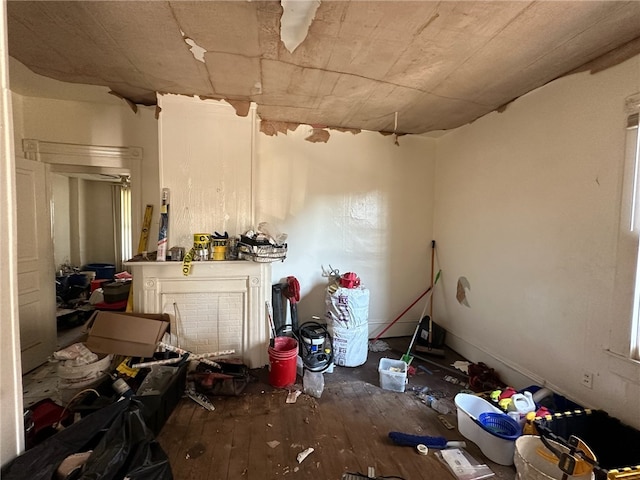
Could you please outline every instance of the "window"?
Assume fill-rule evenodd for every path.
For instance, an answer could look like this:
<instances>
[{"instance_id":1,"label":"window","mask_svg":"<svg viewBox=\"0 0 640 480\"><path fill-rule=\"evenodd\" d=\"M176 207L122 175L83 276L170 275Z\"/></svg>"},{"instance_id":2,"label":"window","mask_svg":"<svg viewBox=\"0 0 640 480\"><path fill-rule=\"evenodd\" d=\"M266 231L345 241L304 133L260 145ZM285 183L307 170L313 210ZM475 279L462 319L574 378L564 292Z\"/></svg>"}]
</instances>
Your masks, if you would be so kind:
<instances>
[{"instance_id":1,"label":"window","mask_svg":"<svg viewBox=\"0 0 640 480\"><path fill-rule=\"evenodd\" d=\"M128 175L122 175L120 184L114 185L114 203L113 207L114 217L114 242L116 250L116 266L119 272L122 268L122 262L129 260L132 256L132 214L130 179Z\"/></svg>"},{"instance_id":2,"label":"window","mask_svg":"<svg viewBox=\"0 0 640 480\"><path fill-rule=\"evenodd\" d=\"M636 240L636 260L635 264L632 315L630 342L630 358L640 361L640 241L637 241L640 230L640 140L639 129L640 103L640 94L627 99L626 105L627 109L627 127L626 154L627 162L630 166L627 171L632 171L631 203L629 215L628 228L633 233Z\"/></svg>"}]
</instances>

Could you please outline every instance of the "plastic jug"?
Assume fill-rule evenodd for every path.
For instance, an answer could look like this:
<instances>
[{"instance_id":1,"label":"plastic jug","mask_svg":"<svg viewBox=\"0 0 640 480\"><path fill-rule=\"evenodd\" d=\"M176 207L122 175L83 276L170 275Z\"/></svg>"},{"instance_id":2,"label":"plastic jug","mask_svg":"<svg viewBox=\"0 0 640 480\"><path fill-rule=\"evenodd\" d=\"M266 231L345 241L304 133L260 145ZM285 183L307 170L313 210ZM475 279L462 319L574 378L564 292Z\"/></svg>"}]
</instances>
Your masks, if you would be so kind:
<instances>
[{"instance_id":1,"label":"plastic jug","mask_svg":"<svg viewBox=\"0 0 640 480\"><path fill-rule=\"evenodd\" d=\"M522 394L514 394L511 398L512 402L511 407L513 410L518 412L522 415L526 415L527 413L535 411L536 407L530 391L526 391Z\"/></svg>"}]
</instances>

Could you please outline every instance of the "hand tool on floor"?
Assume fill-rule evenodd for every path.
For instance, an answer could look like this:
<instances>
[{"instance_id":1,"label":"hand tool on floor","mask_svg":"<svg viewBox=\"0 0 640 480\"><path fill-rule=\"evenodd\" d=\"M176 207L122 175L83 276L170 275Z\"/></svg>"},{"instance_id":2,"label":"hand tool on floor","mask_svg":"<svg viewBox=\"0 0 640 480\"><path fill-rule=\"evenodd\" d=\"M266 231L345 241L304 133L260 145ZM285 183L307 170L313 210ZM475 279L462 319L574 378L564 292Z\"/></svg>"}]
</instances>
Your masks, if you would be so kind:
<instances>
[{"instance_id":1,"label":"hand tool on floor","mask_svg":"<svg viewBox=\"0 0 640 480\"><path fill-rule=\"evenodd\" d=\"M415 447L421 444L433 449L443 449L451 447L464 448L466 445L464 441L449 441L444 437L424 436L414 435L392 431L388 435L391 440L398 445Z\"/></svg>"}]
</instances>

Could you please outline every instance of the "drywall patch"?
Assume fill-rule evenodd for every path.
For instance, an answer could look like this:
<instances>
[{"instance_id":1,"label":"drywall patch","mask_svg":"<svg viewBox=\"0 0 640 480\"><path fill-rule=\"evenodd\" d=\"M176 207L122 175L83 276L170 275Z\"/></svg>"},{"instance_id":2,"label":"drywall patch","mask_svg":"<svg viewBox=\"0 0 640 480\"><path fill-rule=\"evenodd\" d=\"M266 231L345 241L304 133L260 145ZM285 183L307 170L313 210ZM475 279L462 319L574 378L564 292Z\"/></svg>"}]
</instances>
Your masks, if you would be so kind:
<instances>
[{"instance_id":1,"label":"drywall patch","mask_svg":"<svg viewBox=\"0 0 640 480\"><path fill-rule=\"evenodd\" d=\"M327 143L330 137L330 134L328 130L321 128L313 128L311 134L304 139L312 143Z\"/></svg>"},{"instance_id":2,"label":"drywall patch","mask_svg":"<svg viewBox=\"0 0 640 480\"><path fill-rule=\"evenodd\" d=\"M260 132L269 136L275 136L279 133L286 135L288 131L295 131L300 124L298 123L278 121L260 120Z\"/></svg>"},{"instance_id":3,"label":"drywall patch","mask_svg":"<svg viewBox=\"0 0 640 480\"><path fill-rule=\"evenodd\" d=\"M460 304L465 306L470 307L467 298L466 294L466 290L470 290L470 284L467 278L463 276L458 278L457 287L456 299Z\"/></svg>"},{"instance_id":4,"label":"drywall patch","mask_svg":"<svg viewBox=\"0 0 640 480\"><path fill-rule=\"evenodd\" d=\"M307 35L310 26L320 5L320 0L281 0L281 4L283 11L281 18L280 33L280 38L289 52L293 53L298 46L303 42Z\"/></svg>"},{"instance_id":5,"label":"drywall patch","mask_svg":"<svg viewBox=\"0 0 640 480\"><path fill-rule=\"evenodd\" d=\"M180 31L184 41L190 46L190 50L195 59L205 64L205 60L204 55L207 51L203 48L198 45L194 40L189 37L181 30Z\"/></svg>"}]
</instances>

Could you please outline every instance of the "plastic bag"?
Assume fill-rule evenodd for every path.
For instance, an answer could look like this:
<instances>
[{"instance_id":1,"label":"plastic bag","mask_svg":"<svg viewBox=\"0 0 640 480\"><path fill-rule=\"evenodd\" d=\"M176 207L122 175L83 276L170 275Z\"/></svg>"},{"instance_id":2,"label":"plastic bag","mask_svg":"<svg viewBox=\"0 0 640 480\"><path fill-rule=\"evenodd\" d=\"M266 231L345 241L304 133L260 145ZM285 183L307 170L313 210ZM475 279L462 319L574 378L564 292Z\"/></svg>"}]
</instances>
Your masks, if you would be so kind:
<instances>
[{"instance_id":1,"label":"plastic bag","mask_svg":"<svg viewBox=\"0 0 640 480\"><path fill-rule=\"evenodd\" d=\"M105 480L120 480L126 477L132 480L172 480L173 478L168 458L144 423L140 403L134 400L125 399L98 410L32 448L10 462L2 469L1 476L2 480L50 480L54 478L57 469L64 459L74 454L93 450L84 466L78 479Z\"/></svg>"},{"instance_id":2,"label":"plastic bag","mask_svg":"<svg viewBox=\"0 0 640 480\"><path fill-rule=\"evenodd\" d=\"M324 378L323 373L310 371L312 370L305 369L303 376L303 389L304 393L316 398L320 398L322 394L324 387Z\"/></svg>"}]
</instances>

